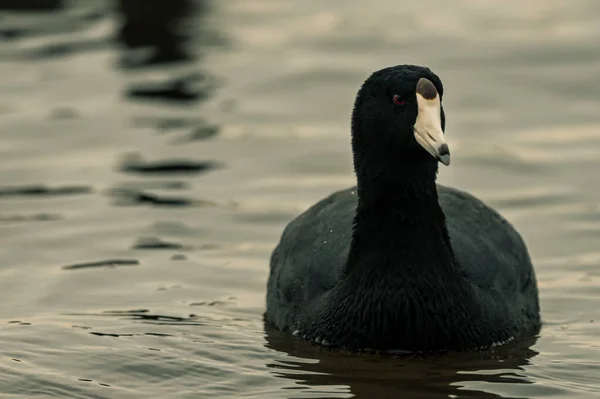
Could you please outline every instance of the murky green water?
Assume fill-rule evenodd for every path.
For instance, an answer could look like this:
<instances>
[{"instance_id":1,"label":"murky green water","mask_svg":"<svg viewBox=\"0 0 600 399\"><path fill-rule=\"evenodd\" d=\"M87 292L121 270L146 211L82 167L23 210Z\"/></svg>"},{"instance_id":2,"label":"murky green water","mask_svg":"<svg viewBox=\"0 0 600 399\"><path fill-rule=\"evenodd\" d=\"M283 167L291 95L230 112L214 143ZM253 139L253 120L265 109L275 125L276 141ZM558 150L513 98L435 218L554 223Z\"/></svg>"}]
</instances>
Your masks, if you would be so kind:
<instances>
[{"instance_id":1,"label":"murky green water","mask_svg":"<svg viewBox=\"0 0 600 399\"><path fill-rule=\"evenodd\" d=\"M301 2L278 0L197 1L192 9L176 8L186 1L125 2L132 6L121 10L116 2L80 0L52 12L1 12L0 30L0 397L121 398L448 398L597 398L600 394L600 189L598 174L600 163L600 3L592 0L530 2L465 0L416 2L340 0ZM453 154L452 166L441 169L440 182L472 192L497 208L524 234L538 273L545 326L539 338L482 354L400 359L331 353L269 329L262 324L268 257L287 221L325 195L354 183L349 142L349 114L357 88L372 70L399 63L426 64L444 80L448 138ZM151 51L127 48L125 44L152 44ZM189 15L186 24L165 24L181 15Z\"/></svg>"}]
</instances>

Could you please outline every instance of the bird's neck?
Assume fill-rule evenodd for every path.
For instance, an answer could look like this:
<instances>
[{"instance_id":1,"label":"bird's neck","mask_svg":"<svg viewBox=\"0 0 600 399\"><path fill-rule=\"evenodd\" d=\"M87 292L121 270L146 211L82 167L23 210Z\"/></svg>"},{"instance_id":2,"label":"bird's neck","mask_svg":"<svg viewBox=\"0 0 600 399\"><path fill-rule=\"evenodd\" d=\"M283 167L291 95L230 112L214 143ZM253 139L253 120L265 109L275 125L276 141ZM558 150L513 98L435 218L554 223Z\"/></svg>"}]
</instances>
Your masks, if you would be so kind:
<instances>
[{"instance_id":1,"label":"bird's neck","mask_svg":"<svg viewBox=\"0 0 600 399\"><path fill-rule=\"evenodd\" d=\"M358 203L352 240L344 277L329 295L329 312L321 316L324 324L331 323L343 326L363 326L350 334L339 331L327 338L332 342L351 348L365 347L377 349L440 350L447 348L466 348L479 345L478 337L489 326L482 321L474 327L470 317L481 320L482 311L477 304L476 293L456 263L445 222L445 216L439 204L434 172L424 178L423 170L416 173L400 173L401 176L361 179L359 173ZM461 335L456 331L463 331L464 326L470 326L468 331Z\"/></svg>"},{"instance_id":2,"label":"bird's neck","mask_svg":"<svg viewBox=\"0 0 600 399\"><path fill-rule=\"evenodd\" d=\"M366 281L365 275L370 277L400 275L405 279L417 274L421 280L424 276L442 276L457 269L445 221L445 216L438 201L436 182L437 165L423 163L402 165L403 169L395 173L362 176L358 172L358 201L351 247L346 270L347 275L360 274L361 280Z\"/></svg>"}]
</instances>

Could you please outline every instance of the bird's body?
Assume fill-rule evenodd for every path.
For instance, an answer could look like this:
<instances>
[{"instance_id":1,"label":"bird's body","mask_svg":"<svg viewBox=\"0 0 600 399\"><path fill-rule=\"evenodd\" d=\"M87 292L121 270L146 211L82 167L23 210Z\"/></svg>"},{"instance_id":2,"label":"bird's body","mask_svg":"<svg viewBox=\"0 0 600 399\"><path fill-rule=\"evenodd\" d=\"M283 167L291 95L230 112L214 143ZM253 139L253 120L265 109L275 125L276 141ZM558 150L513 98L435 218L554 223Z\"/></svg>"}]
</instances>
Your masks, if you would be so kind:
<instances>
[{"instance_id":1,"label":"bird's body","mask_svg":"<svg viewBox=\"0 0 600 399\"><path fill-rule=\"evenodd\" d=\"M540 327L538 292L535 274L525 244L515 229L496 212L466 192L436 185L437 161L426 152L449 164L449 153L442 137L430 125L425 127L429 138L417 138L423 108L420 102L415 110L388 108L384 100L377 100L381 87L368 91L371 81L385 88L395 84L394 90L401 92L422 77L435 82L441 98L441 81L428 69L410 66L400 66L377 72L366 82L358 96L353 116L353 147L358 186L334 193L311 207L288 225L272 255L267 290L267 320L278 328L323 345L359 350L445 351L479 349L520 337L536 334ZM443 111L438 106L436 113L445 125ZM395 94L393 104L405 107L406 101L398 101ZM423 97L434 98L430 87Z\"/></svg>"}]
</instances>

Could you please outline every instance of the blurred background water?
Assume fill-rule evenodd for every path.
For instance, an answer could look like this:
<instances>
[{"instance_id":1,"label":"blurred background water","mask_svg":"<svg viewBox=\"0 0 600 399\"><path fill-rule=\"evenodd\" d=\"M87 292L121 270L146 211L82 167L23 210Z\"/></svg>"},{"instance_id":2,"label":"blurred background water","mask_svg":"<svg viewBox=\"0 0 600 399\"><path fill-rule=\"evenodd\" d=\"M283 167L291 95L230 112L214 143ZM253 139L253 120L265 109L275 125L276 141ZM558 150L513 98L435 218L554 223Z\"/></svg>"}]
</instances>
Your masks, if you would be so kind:
<instances>
[{"instance_id":1,"label":"blurred background water","mask_svg":"<svg viewBox=\"0 0 600 399\"><path fill-rule=\"evenodd\" d=\"M285 0L78 0L0 0L0 397L119 398L540 398L554 397L597 398L600 394L600 187L598 180L600 141L600 2L588 0L530 2L469 0L416 2L340 0L305 2ZM328 193L354 184L349 143L349 114L358 87L373 70L405 62L430 66L444 80L447 135L453 156L452 166L440 170L440 182L471 192L501 211L524 234L538 273L545 326L539 339L498 348L492 352L427 358L394 358L342 354L320 349L265 327L262 318L269 256L287 222Z\"/></svg>"}]
</instances>

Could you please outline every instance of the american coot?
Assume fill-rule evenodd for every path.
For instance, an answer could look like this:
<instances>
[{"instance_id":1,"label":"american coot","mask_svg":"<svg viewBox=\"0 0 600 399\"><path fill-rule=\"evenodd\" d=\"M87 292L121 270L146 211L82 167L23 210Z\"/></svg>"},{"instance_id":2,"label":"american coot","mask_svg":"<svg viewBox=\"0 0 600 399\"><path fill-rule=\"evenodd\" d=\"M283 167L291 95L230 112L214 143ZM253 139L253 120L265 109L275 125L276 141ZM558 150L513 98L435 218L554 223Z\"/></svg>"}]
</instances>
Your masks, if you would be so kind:
<instances>
[{"instance_id":1,"label":"american coot","mask_svg":"<svg viewBox=\"0 0 600 399\"><path fill-rule=\"evenodd\" d=\"M442 80L427 67L400 65L376 71L362 85L355 101L352 117L352 145L357 186L331 194L289 223L272 255L268 282L266 320L278 328L322 345L357 350L437 352L482 349L517 338L538 334L541 325L536 277L526 246L517 231L501 216L472 195L436 184L438 162L450 164L450 153L444 137L445 117L441 102L443 94Z\"/></svg>"}]
</instances>

